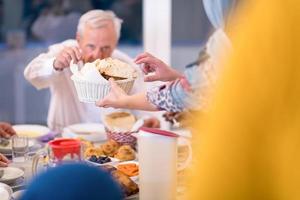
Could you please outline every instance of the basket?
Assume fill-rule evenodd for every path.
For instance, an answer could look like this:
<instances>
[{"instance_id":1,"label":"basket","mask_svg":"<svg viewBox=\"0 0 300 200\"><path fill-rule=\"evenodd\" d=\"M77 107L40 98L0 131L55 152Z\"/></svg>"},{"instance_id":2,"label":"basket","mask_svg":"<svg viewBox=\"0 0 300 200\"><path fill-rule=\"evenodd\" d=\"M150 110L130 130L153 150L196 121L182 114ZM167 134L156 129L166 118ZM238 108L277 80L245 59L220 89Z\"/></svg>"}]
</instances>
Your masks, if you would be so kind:
<instances>
[{"instance_id":1,"label":"basket","mask_svg":"<svg viewBox=\"0 0 300 200\"><path fill-rule=\"evenodd\" d=\"M131 134L137 133L137 131L135 132L128 132L130 131L124 132L113 131L109 130L106 126L105 130L107 134L107 138L115 141L122 145L129 145L135 149L137 142L137 138Z\"/></svg>"},{"instance_id":2,"label":"basket","mask_svg":"<svg viewBox=\"0 0 300 200\"><path fill-rule=\"evenodd\" d=\"M90 82L85 80L77 79L76 77L72 76L71 78L75 86L76 91L79 99L82 102L89 103L93 103L99 100L104 98L109 92L110 90L110 86L109 82L105 83L98 83ZM124 80L117 80L116 82L120 88L121 88L128 94L131 90L133 86L135 80L133 79L128 79Z\"/></svg>"}]
</instances>

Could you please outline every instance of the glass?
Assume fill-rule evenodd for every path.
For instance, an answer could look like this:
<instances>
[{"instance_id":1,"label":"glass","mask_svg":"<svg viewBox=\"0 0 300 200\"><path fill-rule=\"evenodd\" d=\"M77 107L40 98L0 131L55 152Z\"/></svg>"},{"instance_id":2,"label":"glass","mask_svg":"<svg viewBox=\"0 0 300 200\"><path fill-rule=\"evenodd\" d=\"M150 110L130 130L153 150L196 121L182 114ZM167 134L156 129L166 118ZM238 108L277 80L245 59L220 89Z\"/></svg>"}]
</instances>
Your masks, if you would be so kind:
<instances>
[{"instance_id":1,"label":"glass","mask_svg":"<svg viewBox=\"0 0 300 200\"><path fill-rule=\"evenodd\" d=\"M12 158L13 162L25 162L27 159L28 153L29 151L28 138L26 137L13 136L12 139Z\"/></svg>"}]
</instances>

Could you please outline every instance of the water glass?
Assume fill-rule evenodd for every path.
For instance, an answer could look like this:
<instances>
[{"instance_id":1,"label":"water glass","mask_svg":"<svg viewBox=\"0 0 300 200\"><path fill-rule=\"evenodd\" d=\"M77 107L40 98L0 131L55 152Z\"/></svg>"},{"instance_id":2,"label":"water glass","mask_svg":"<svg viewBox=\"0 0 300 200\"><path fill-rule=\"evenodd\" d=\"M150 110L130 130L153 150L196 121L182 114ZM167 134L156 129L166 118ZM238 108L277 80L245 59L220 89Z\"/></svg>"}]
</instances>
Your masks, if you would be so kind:
<instances>
[{"instance_id":1,"label":"water glass","mask_svg":"<svg viewBox=\"0 0 300 200\"><path fill-rule=\"evenodd\" d=\"M13 162L25 162L27 159L28 153L29 151L28 138L26 137L13 136L12 139L12 156Z\"/></svg>"}]
</instances>

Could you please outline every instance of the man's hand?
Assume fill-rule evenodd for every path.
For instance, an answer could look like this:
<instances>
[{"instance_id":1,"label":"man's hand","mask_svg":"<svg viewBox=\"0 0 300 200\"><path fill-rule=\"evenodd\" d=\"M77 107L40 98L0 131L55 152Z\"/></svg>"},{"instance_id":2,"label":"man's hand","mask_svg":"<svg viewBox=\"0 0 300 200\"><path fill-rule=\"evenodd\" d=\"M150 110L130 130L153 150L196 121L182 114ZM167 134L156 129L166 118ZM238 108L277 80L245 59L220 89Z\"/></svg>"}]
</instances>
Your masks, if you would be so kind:
<instances>
[{"instance_id":1,"label":"man's hand","mask_svg":"<svg viewBox=\"0 0 300 200\"><path fill-rule=\"evenodd\" d=\"M143 127L154 128L160 128L160 122L157 118L153 117L146 119L144 121Z\"/></svg>"},{"instance_id":2,"label":"man's hand","mask_svg":"<svg viewBox=\"0 0 300 200\"><path fill-rule=\"evenodd\" d=\"M97 106L106 108L110 107L117 108L126 108L127 102L127 100L126 102L128 96L115 82L111 77L109 80L111 88L111 89L108 95L104 98L96 103Z\"/></svg>"},{"instance_id":3,"label":"man's hand","mask_svg":"<svg viewBox=\"0 0 300 200\"><path fill-rule=\"evenodd\" d=\"M9 138L14 135L16 134L16 133L12 127L9 123L1 122L0 123L0 137Z\"/></svg>"},{"instance_id":4,"label":"man's hand","mask_svg":"<svg viewBox=\"0 0 300 200\"><path fill-rule=\"evenodd\" d=\"M4 155L0 153L0 167L7 167L9 162L9 161Z\"/></svg>"},{"instance_id":5,"label":"man's hand","mask_svg":"<svg viewBox=\"0 0 300 200\"><path fill-rule=\"evenodd\" d=\"M136 65L137 64L142 64L142 71L148 76L145 76L144 80L145 82L158 81L172 81L178 78L182 78L183 76L178 72L157 58L150 54L146 52L146 53L139 54L135 60Z\"/></svg>"},{"instance_id":6,"label":"man's hand","mask_svg":"<svg viewBox=\"0 0 300 200\"><path fill-rule=\"evenodd\" d=\"M69 67L70 65L71 60L73 60L75 64L76 63L81 59L81 54L79 48L75 47L66 47L60 52L54 61L53 66L54 69L60 71L61 71L65 68Z\"/></svg>"}]
</instances>

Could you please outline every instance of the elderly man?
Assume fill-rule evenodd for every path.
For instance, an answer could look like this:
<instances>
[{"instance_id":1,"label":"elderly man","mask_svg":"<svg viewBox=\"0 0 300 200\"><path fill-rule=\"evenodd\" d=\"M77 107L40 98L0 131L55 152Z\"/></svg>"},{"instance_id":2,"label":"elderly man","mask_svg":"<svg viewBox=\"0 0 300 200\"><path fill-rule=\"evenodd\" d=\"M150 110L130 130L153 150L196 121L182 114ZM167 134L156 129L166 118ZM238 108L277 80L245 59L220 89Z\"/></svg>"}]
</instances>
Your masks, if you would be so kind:
<instances>
[{"instance_id":1,"label":"elderly man","mask_svg":"<svg viewBox=\"0 0 300 200\"><path fill-rule=\"evenodd\" d=\"M32 83L37 89L50 88L51 94L51 100L48 115L48 126L55 131L61 131L63 127L71 124L83 122L99 122L104 111L96 107L92 104L87 104L79 102L74 86L70 78L71 74L69 67L71 60L78 61L88 62L109 57L116 58L125 62L133 66L137 66L133 62L130 57L118 50L116 48L120 34L121 25L121 21L112 11L92 10L86 13L80 18L77 29L76 40L67 40L59 44L55 44L49 47L49 52L41 54L30 62L24 71L24 75L28 81ZM145 86L141 78L138 78L135 83L132 92L143 91Z\"/></svg>"}]
</instances>

